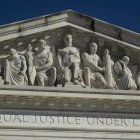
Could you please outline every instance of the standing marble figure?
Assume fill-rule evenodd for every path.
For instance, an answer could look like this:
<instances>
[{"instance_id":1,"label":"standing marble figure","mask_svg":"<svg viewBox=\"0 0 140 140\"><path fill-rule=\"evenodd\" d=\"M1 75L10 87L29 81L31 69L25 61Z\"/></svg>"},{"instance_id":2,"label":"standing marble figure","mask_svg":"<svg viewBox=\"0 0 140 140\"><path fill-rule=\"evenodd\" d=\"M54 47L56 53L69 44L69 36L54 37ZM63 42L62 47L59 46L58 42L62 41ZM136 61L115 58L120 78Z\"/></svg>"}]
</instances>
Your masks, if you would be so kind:
<instances>
[{"instance_id":1,"label":"standing marble figure","mask_svg":"<svg viewBox=\"0 0 140 140\"><path fill-rule=\"evenodd\" d=\"M36 74L36 70L33 63L33 55L32 48L31 44L28 44L28 46L26 50L25 51L24 55L26 59L28 68L27 67L27 72L29 81L29 85L34 85Z\"/></svg>"},{"instance_id":2,"label":"standing marble figure","mask_svg":"<svg viewBox=\"0 0 140 140\"><path fill-rule=\"evenodd\" d=\"M5 61L4 72L4 80L5 84L12 85L26 85L28 81L28 79L26 73L27 67L25 57L23 55L19 55L16 50L12 48L11 50L10 48L10 53L8 57L7 57Z\"/></svg>"}]
</instances>

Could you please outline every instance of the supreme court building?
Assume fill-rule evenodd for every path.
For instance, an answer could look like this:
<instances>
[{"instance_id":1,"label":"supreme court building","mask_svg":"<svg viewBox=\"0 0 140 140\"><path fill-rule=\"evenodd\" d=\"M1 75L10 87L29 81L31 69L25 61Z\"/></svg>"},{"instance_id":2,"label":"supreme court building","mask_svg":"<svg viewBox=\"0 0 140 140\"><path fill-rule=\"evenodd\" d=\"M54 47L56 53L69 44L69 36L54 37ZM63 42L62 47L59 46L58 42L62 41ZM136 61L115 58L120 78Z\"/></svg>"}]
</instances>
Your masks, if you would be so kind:
<instances>
[{"instance_id":1,"label":"supreme court building","mask_svg":"<svg viewBox=\"0 0 140 140\"><path fill-rule=\"evenodd\" d=\"M95 18L70 10L61 12L0 26L0 140L92 140L140 140L140 34L130 31Z\"/></svg>"}]
</instances>

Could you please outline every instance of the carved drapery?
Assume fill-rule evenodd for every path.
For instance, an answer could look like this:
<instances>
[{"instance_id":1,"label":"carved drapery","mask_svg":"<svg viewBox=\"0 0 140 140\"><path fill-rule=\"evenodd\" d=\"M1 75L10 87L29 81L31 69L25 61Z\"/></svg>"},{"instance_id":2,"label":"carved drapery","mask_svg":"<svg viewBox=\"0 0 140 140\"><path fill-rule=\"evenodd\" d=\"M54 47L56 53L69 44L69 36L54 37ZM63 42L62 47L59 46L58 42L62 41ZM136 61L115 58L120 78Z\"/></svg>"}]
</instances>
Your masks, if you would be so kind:
<instances>
[{"instance_id":1,"label":"carved drapery","mask_svg":"<svg viewBox=\"0 0 140 140\"><path fill-rule=\"evenodd\" d=\"M51 36L46 36L42 39L31 38L30 42L25 44L28 44L24 47L26 48L21 51L15 49L15 54L10 53L9 51L8 56L1 58L1 68L0 66L1 71L1 75L0 84L21 85L51 86L60 86L64 87L65 86L87 88L97 88L104 89L102 88L113 89L136 90L140 87L139 65L134 63L129 56L125 56L126 53L123 54L122 51L117 57L116 53L118 53L118 47L106 46L105 42L101 44L98 40L91 39L91 40L87 39L84 45L80 41L82 42L86 40L81 41L81 37L76 37L75 35L67 34L61 38L59 34L59 39L62 42L55 46L49 46L50 41L48 41ZM11 50L10 43L9 45L7 50ZM18 42L18 47L23 44ZM54 37L51 41L55 41ZM129 58L131 63L129 65Z\"/></svg>"}]
</instances>

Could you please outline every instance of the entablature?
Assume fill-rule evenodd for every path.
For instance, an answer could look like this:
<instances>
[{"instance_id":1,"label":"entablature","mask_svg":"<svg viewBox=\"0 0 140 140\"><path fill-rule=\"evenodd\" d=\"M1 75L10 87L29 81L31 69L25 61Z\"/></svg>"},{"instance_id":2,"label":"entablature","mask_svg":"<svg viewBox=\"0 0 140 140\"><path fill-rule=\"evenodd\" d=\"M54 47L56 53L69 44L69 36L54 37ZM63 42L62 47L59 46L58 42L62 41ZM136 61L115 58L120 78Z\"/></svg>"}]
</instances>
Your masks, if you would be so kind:
<instances>
[{"instance_id":1,"label":"entablature","mask_svg":"<svg viewBox=\"0 0 140 140\"><path fill-rule=\"evenodd\" d=\"M139 106L140 108L140 93L137 91L112 90L104 89L105 90L97 89L93 89L73 88L47 87L23 86L6 86L2 85L4 86L0 86L0 109L13 109L17 110L20 109L21 111L26 109L31 110L61 111L66 111L89 112L93 113L91 112L122 113L136 113L134 114L140 113Z\"/></svg>"}]
</instances>

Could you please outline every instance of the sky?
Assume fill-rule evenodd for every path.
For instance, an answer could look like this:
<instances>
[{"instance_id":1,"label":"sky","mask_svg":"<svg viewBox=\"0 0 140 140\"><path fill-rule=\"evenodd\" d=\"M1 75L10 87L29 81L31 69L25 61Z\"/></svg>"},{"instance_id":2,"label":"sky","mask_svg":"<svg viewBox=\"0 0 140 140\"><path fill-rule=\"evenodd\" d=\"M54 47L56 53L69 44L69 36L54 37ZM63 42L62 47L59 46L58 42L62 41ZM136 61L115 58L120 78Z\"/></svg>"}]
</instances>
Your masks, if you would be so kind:
<instances>
[{"instance_id":1,"label":"sky","mask_svg":"<svg viewBox=\"0 0 140 140\"><path fill-rule=\"evenodd\" d=\"M57 12L58 12L69 9L75 10L75 11L83 13L96 18L122 27L131 30L135 32L140 33L140 0L0 0L0 25L7 24L9 23L18 21L32 18Z\"/></svg>"}]
</instances>

